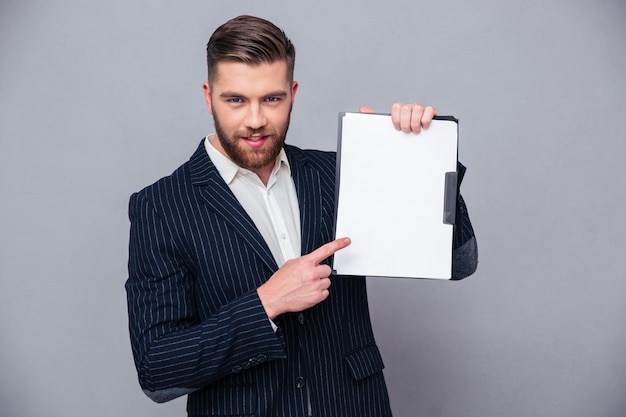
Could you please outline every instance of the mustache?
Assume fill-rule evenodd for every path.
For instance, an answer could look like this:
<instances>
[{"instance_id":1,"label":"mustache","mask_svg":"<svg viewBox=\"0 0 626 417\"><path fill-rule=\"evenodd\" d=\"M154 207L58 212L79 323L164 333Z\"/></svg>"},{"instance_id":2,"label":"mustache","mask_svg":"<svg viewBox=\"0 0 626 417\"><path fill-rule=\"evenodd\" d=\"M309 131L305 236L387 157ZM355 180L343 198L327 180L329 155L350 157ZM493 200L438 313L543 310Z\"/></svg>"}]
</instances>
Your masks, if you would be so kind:
<instances>
[{"instance_id":1,"label":"mustache","mask_svg":"<svg viewBox=\"0 0 626 417\"><path fill-rule=\"evenodd\" d=\"M246 137L254 135L269 136L276 136L277 132L273 129L271 129L267 130L263 128L259 129L252 129L242 130L237 132L237 136L242 137Z\"/></svg>"}]
</instances>

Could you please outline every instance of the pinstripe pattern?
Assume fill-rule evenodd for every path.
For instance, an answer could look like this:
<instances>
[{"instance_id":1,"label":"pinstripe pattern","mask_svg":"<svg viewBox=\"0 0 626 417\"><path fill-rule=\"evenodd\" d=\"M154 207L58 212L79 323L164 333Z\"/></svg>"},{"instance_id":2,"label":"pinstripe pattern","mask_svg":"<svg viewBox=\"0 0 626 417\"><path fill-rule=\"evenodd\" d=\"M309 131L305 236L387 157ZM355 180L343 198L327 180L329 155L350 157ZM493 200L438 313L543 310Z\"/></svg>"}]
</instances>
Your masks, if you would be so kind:
<instances>
[{"instance_id":1,"label":"pinstripe pattern","mask_svg":"<svg viewBox=\"0 0 626 417\"><path fill-rule=\"evenodd\" d=\"M270 251L257 229L217 172L201 143L191 159L171 175L131 196L129 210L131 224L127 289L131 343L141 386L152 399L164 401L188 392L188 412L190 416L306 416L308 391L315 416L360 417L391 416L382 370L383 363L372 333L367 303L365 279L356 277L335 277L328 300L302 313L285 314L275 319L280 329L274 334L255 290L278 269ZM286 146L299 201L302 230L302 253L307 253L333 239L335 153L302 150ZM459 240L463 245L469 238Z\"/></svg>"}]
</instances>

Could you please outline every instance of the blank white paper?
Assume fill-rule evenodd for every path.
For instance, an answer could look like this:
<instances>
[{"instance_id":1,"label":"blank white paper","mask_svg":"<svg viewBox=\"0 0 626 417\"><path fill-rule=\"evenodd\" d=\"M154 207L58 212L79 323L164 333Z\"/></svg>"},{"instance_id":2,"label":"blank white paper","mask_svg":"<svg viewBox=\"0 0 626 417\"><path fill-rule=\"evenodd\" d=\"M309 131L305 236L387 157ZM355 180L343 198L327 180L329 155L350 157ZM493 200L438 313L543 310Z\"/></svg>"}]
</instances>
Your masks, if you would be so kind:
<instances>
[{"instance_id":1,"label":"blank white paper","mask_svg":"<svg viewBox=\"0 0 626 417\"><path fill-rule=\"evenodd\" d=\"M445 178L447 172L457 172L458 124L455 120L433 120L430 127L417 135L396 131L388 114L342 113L340 117L340 133L337 166L337 190L336 237L351 237L352 244L334 255L333 269L340 275L446 279L451 278L453 225L444 223Z\"/></svg>"}]
</instances>

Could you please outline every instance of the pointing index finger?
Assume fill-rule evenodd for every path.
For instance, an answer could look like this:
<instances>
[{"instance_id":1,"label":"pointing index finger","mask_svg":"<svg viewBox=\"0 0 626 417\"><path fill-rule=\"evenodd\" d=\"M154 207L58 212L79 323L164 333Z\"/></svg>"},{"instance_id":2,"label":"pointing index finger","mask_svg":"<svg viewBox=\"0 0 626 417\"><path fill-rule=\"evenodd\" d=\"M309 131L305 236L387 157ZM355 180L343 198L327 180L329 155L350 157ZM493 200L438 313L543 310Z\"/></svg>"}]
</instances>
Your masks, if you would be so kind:
<instances>
[{"instance_id":1,"label":"pointing index finger","mask_svg":"<svg viewBox=\"0 0 626 417\"><path fill-rule=\"evenodd\" d=\"M351 242L349 238L340 238L333 241L327 243L321 246L307 255L316 265L320 263L327 258L331 256L336 252L348 246Z\"/></svg>"}]
</instances>

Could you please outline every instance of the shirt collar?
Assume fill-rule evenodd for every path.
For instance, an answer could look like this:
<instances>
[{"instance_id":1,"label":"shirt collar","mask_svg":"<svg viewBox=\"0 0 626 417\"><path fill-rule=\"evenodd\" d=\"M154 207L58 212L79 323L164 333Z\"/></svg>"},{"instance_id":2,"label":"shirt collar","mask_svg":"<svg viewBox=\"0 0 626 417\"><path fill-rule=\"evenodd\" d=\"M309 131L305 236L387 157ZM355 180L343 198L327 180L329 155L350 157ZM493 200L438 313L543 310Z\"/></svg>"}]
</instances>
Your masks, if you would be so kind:
<instances>
[{"instance_id":1,"label":"shirt collar","mask_svg":"<svg viewBox=\"0 0 626 417\"><path fill-rule=\"evenodd\" d=\"M205 148L211 160L222 177L227 184L231 184L237 175L237 174L246 175L253 172L251 171L240 167L219 151L211 144L211 138L215 138L212 140L218 140L215 135L210 135L205 138ZM291 174L289 162L284 149L282 149L277 157L275 165L272 171L272 175L276 175L279 170L284 166L289 174Z\"/></svg>"}]
</instances>

